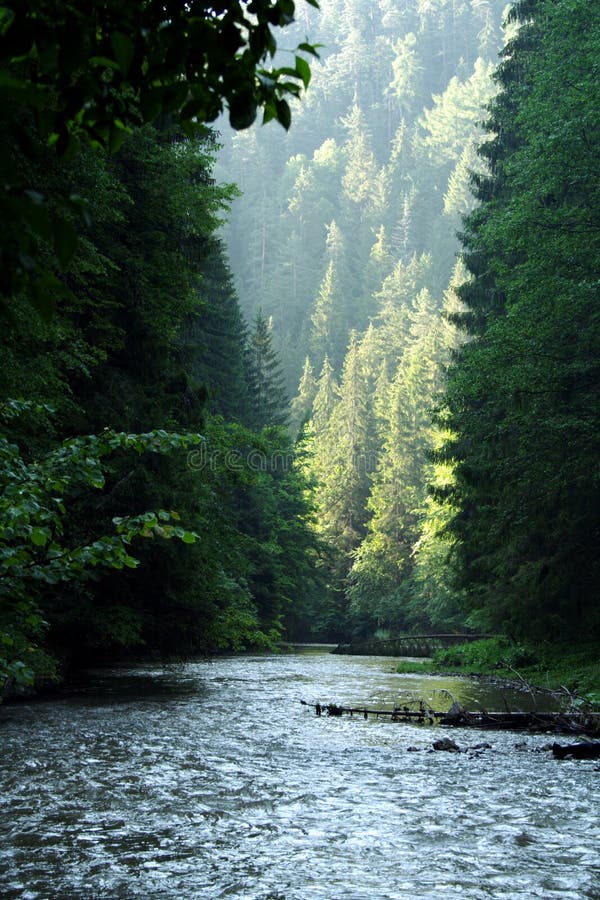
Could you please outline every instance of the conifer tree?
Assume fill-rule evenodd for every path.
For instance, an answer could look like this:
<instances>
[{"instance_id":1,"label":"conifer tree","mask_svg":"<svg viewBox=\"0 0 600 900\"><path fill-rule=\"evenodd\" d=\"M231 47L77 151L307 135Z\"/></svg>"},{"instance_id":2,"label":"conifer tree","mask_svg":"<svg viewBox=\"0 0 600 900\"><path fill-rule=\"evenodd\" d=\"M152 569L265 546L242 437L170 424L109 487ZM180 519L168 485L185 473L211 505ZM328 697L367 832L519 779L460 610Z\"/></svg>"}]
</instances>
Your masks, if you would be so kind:
<instances>
[{"instance_id":1,"label":"conifer tree","mask_svg":"<svg viewBox=\"0 0 600 900\"><path fill-rule=\"evenodd\" d=\"M329 564L330 582L333 588L331 616L339 628L346 627L346 602L344 590L352 552L358 545L365 532L366 511L365 504L368 493L370 472L373 465L371 442L373 438L373 427L367 379L362 369L358 348L358 341L353 337L345 362L339 391L335 390L331 368L326 360L313 407L313 417L307 428L310 437L310 451L309 470L320 486L316 496L318 533L332 549Z\"/></svg>"},{"instance_id":2,"label":"conifer tree","mask_svg":"<svg viewBox=\"0 0 600 900\"><path fill-rule=\"evenodd\" d=\"M181 351L189 360L192 375L198 386L203 385L207 391L208 408L212 414L221 414L228 420L244 421L247 396L247 388L244 355L244 347L246 339L246 327L232 283L230 271L224 256L224 249L218 241L210 241L207 245L202 264L203 272L199 290L202 301L197 313L188 322L180 338Z\"/></svg>"},{"instance_id":3,"label":"conifer tree","mask_svg":"<svg viewBox=\"0 0 600 900\"><path fill-rule=\"evenodd\" d=\"M281 362L273 346L272 325L259 310L254 318L253 325L248 337L246 353L249 398L248 421L256 431L268 425L286 425L288 418L288 402L284 386Z\"/></svg>"},{"instance_id":4,"label":"conifer tree","mask_svg":"<svg viewBox=\"0 0 600 900\"><path fill-rule=\"evenodd\" d=\"M413 548L418 538L423 505L426 493L428 452L433 444L430 411L431 399L440 385L441 330L435 307L427 291L423 289L415 299L410 316L411 324L407 339L408 343L391 385L385 371L381 373L378 389L386 399L378 401L376 412L384 438L367 505L371 513L367 534L356 554L351 574L350 614L357 627L368 632L378 626L405 627L409 620L410 578L413 566Z\"/></svg>"},{"instance_id":5,"label":"conifer tree","mask_svg":"<svg viewBox=\"0 0 600 900\"><path fill-rule=\"evenodd\" d=\"M327 356L332 362L335 368L339 368L343 355L344 341L347 330L347 321L344 308L345 300L342 290L336 262L330 260L316 299L312 316L311 351L316 359L323 359Z\"/></svg>"},{"instance_id":6,"label":"conifer tree","mask_svg":"<svg viewBox=\"0 0 600 900\"><path fill-rule=\"evenodd\" d=\"M320 436L328 426L339 396L339 389L329 359L326 355L317 384L317 389L312 408L311 427L316 436Z\"/></svg>"},{"instance_id":7,"label":"conifer tree","mask_svg":"<svg viewBox=\"0 0 600 900\"><path fill-rule=\"evenodd\" d=\"M292 401L291 406L290 418L292 431L297 434L310 416L318 387L309 357L307 356L305 360L303 371L298 388L298 392Z\"/></svg>"}]
</instances>

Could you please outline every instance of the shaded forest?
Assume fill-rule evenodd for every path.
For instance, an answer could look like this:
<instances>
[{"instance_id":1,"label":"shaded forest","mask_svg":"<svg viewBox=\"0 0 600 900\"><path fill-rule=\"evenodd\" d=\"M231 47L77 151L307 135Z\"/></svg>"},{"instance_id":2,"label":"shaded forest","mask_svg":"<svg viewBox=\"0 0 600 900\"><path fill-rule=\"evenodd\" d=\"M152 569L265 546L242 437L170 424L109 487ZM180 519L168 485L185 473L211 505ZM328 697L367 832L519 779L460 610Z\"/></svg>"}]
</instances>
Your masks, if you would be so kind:
<instances>
[{"instance_id":1,"label":"shaded forest","mask_svg":"<svg viewBox=\"0 0 600 900\"><path fill-rule=\"evenodd\" d=\"M57 679L71 666L138 653L145 656L273 648L280 639L344 639L418 629L490 630L533 639L598 634L598 292L597 57L600 13L582 0L525 0L510 9L496 0L334 0L297 4L262 4L257 24L240 26L243 4L232 3L226 17L177 18L159 29L140 28L136 16L163 15L155 4L137 5L101 28L80 15L82 55L64 55L60 45L73 21L54 22L45 2L18 12L2 7L4 221L0 390L0 627L2 678L7 683ZM181 74L169 41L205 58L204 75ZM226 105L235 132L216 120ZM258 68L277 47L271 74ZM234 30L240 44L220 53ZM270 125L250 127L259 110Z\"/></svg>"}]
</instances>

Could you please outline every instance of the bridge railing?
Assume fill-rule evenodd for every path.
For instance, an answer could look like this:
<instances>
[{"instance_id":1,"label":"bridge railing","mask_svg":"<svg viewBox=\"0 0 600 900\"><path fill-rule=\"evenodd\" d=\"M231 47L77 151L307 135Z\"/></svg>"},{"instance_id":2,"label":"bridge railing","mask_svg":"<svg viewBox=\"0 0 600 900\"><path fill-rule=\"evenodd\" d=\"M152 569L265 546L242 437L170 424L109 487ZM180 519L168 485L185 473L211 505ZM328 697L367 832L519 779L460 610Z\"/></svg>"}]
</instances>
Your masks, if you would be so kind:
<instances>
[{"instance_id":1,"label":"bridge railing","mask_svg":"<svg viewBox=\"0 0 600 900\"><path fill-rule=\"evenodd\" d=\"M372 655L407 656L423 657L432 655L436 650L445 649L453 646L493 637L488 634L452 634L443 634L401 635L391 639L361 641L338 645L332 652L350 655Z\"/></svg>"}]
</instances>

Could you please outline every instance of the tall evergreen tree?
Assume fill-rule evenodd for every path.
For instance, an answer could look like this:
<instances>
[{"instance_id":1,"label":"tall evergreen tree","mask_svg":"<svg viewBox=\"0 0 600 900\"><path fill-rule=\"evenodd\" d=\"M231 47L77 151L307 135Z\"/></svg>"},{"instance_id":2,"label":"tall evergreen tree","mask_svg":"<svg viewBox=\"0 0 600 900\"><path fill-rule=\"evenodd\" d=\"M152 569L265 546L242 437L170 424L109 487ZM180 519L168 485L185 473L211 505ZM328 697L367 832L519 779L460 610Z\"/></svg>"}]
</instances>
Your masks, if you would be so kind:
<instances>
[{"instance_id":1,"label":"tall evergreen tree","mask_svg":"<svg viewBox=\"0 0 600 900\"><path fill-rule=\"evenodd\" d=\"M290 416L291 418L291 426L297 434L302 426L311 414L318 387L309 357L307 355L305 362L296 397L292 400Z\"/></svg>"},{"instance_id":2,"label":"tall evergreen tree","mask_svg":"<svg viewBox=\"0 0 600 900\"><path fill-rule=\"evenodd\" d=\"M246 356L249 388L249 404L247 412L251 424L257 431L267 425L285 425L288 419L288 403L285 391L280 360L273 346L272 326L259 309L256 315L248 339Z\"/></svg>"},{"instance_id":3,"label":"tall evergreen tree","mask_svg":"<svg viewBox=\"0 0 600 900\"><path fill-rule=\"evenodd\" d=\"M333 369L326 355L317 384L317 389L313 404L311 422L311 426L316 435L320 436L328 426L336 403L339 397L339 388L336 382Z\"/></svg>"}]
</instances>

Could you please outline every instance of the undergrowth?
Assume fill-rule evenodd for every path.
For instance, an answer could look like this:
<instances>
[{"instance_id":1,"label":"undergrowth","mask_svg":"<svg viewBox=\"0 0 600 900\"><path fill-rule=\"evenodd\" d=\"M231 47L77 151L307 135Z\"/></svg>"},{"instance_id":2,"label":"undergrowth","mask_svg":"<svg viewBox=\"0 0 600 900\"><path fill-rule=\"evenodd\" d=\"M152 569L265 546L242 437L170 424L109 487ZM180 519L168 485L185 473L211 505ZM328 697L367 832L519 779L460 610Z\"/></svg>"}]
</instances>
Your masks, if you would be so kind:
<instances>
[{"instance_id":1,"label":"undergrowth","mask_svg":"<svg viewBox=\"0 0 600 900\"><path fill-rule=\"evenodd\" d=\"M596 643L585 643L578 646L557 644L534 644L513 641L506 637L497 637L469 643L436 652L431 660L420 662L401 662L397 671L404 673L441 673L458 672L466 674L487 674L507 679L522 679L538 687L551 690L564 690L594 704L600 704L600 646Z\"/></svg>"}]
</instances>

